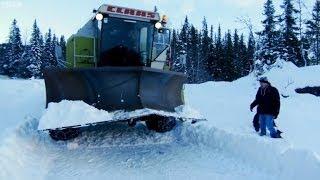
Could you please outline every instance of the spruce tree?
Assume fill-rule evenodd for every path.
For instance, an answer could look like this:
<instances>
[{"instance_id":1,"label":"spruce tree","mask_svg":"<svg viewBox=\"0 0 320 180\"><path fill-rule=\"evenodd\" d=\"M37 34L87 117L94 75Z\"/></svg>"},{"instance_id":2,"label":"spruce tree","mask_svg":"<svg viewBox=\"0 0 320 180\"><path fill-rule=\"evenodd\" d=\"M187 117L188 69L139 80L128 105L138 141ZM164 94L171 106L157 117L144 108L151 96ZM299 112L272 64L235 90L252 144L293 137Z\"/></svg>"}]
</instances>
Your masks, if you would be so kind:
<instances>
[{"instance_id":1,"label":"spruce tree","mask_svg":"<svg viewBox=\"0 0 320 180\"><path fill-rule=\"evenodd\" d=\"M315 65L316 64L320 64L320 1L318 0L317 0L313 8L312 14L312 18L308 21L307 22L307 36L309 40L310 44L310 52L311 64Z\"/></svg>"},{"instance_id":2,"label":"spruce tree","mask_svg":"<svg viewBox=\"0 0 320 180\"><path fill-rule=\"evenodd\" d=\"M254 67L254 63L256 48L256 43L255 38L252 32L250 32L249 35L247 49L247 56L246 60L247 59L245 68L248 69L249 66L250 68L249 72L250 71L252 71Z\"/></svg>"},{"instance_id":3,"label":"spruce tree","mask_svg":"<svg viewBox=\"0 0 320 180\"><path fill-rule=\"evenodd\" d=\"M279 51L278 53L279 48L277 45L279 41L279 34L277 30L276 31L275 11L274 7L273 2L272 0L267 0L264 5L264 11L263 16L264 14L265 18L262 22L264 28L263 31L258 33L260 35L261 41L260 40L259 48L257 54L257 59L262 62L262 66L266 65L270 65L275 63L279 55Z\"/></svg>"},{"instance_id":4,"label":"spruce tree","mask_svg":"<svg viewBox=\"0 0 320 180\"><path fill-rule=\"evenodd\" d=\"M187 15L184 22L184 23L179 35L177 43L177 49L176 47L177 53L177 62L175 66L176 66L176 70L179 72L187 73L186 60L187 62L187 47L189 35L188 36L189 30L189 23Z\"/></svg>"},{"instance_id":5,"label":"spruce tree","mask_svg":"<svg viewBox=\"0 0 320 180\"><path fill-rule=\"evenodd\" d=\"M234 60L233 43L231 33L229 29L225 37L225 45L224 50L225 54L224 59L225 57L224 62L222 67L223 75L223 80L228 81L233 81L235 78L235 69L233 61Z\"/></svg>"},{"instance_id":6,"label":"spruce tree","mask_svg":"<svg viewBox=\"0 0 320 180\"><path fill-rule=\"evenodd\" d=\"M178 71L177 65L179 64L178 62L177 47L178 39L177 34L175 29L174 28L172 33L171 50L171 62L169 62L170 70L179 72Z\"/></svg>"},{"instance_id":7,"label":"spruce tree","mask_svg":"<svg viewBox=\"0 0 320 180\"><path fill-rule=\"evenodd\" d=\"M28 68L32 75L33 76L39 78L37 77L42 77L41 70L41 63L42 53L41 49L42 49L41 39L41 35L40 30L38 27L36 20L35 20L32 28L32 32L30 42L29 60L29 64Z\"/></svg>"},{"instance_id":8,"label":"spruce tree","mask_svg":"<svg viewBox=\"0 0 320 180\"><path fill-rule=\"evenodd\" d=\"M199 46L198 41L198 33L196 29L192 24L189 32L190 36L190 40L188 44L188 51L189 51L187 59L188 59L189 67L190 67L188 71L188 79L189 83L197 83L197 75L199 74L198 63L199 60L198 55L198 50Z\"/></svg>"},{"instance_id":9,"label":"spruce tree","mask_svg":"<svg viewBox=\"0 0 320 180\"><path fill-rule=\"evenodd\" d=\"M214 77L214 73L216 65L215 50L216 50L214 44L214 36L213 27L211 24L210 33L209 42L209 46L208 63L208 67L209 79L207 79L211 81L215 79Z\"/></svg>"},{"instance_id":10,"label":"spruce tree","mask_svg":"<svg viewBox=\"0 0 320 180\"><path fill-rule=\"evenodd\" d=\"M196 66L197 66L196 70L197 68L196 75L196 83L200 83L204 82L202 76L203 78L203 69L202 62L203 62L201 58L202 57L201 52L199 49L200 49L202 37L201 30L197 30L197 42L198 46L197 61Z\"/></svg>"},{"instance_id":11,"label":"spruce tree","mask_svg":"<svg viewBox=\"0 0 320 180\"><path fill-rule=\"evenodd\" d=\"M238 70L239 72L238 77L242 77L248 75L250 72L250 68L251 68L247 55L247 48L244 40L244 36L243 33L240 37L239 46L239 52L238 50L239 56L238 54L239 59L239 63L238 63L240 66Z\"/></svg>"},{"instance_id":12,"label":"spruce tree","mask_svg":"<svg viewBox=\"0 0 320 180\"><path fill-rule=\"evenodd\" d=\"M55 34L53 34L53 37L51 42L50 49L52 56L53 56L52 61L50 61L51 66L56 67L57 67L58 63L56 55L56 48L58 44L58 40Z\"/></svg>"},{"instance_id":13,"label":"spruce tree","mask_svg":"<svg viewBox=\"0 0 320 180\"><path fill-rule=\"evenodd\" d=\"M206 81L209 80L209 76L208 71L209 73L211 66L210 68L211 62L209 62L210 44L210 40L208 28L207 22L205 17L204 16L202 23L202 30L200 50L201 52L201 61L200 66L202 71L201 78L202 81Z\"/></svg>"},{"instance_id":14,"label":"spruce tree","mask_svg":"<svg viewBox=\"0 0 320 180\"><path fill-rule=\"evenodd\" d=\"M235 78L237 78L241 76L241 70L242 68L240 56L240 44L239 40L240 41L237 29L235 29L233 39L233 61L234 71L235 75L234 73Z\"/></svg>"},{"instance_id":15,"label":"spruce tree","mask_svg":"<svg viewBox=\"0 0 320 180\"><path fill-rule=\"evenodd\" d=\"M306 21L303 18L303 8L304 4L303 1L305 0L296 0L296 1L298 5L298 13L299 19L298 17L299 29L299 37L298 39L300 43L300 52L302 60L304 64L302 65L307 66L309 64L309 60L308 55L309 44L307 38L304 33L303 24Z\"/></svg>"},{"instance_id":16,"label":"spruce tree","mask_svg":"<svg viewBox=\"0 0 320 180\"><path fill-rule=\"evenodd\" d=\"M52 66L52 62L54 57L52 53L52 33L50 28L47 33L45 35L45 39L43 51L42 56L43 56L41 60L42 63L41 64L42 67L41 68L42 70L51 66Z\"/></svg>"},{"instance_id":17,"label":"spruce tree","mask_svg":"<svg viewBox=\"0 0 320 180\"><path fill-rule=\"evenodd\" d=\"M66 61L66 41L64 36L62 35L60 38L59 44L62 50L62 54L65 61ZM174 31L175 33L175 30ZM174 36L173 37L174 39Z\"/></svg>"},{"instance_id":18,"label":"spruce tree","mask_svg":"<svg viewBox=\"0 0 320 180\"><path fill-rule=\"evenodd\" d=\"M3 43L5 44L0 44L0 74L5 75L6 75L4 68L4 66L6 63L8 58L7 55L7 43Z\"/></svg>"},{"instance_id":19,"label":"spruce tree","mask_svg":"<svg viewBox=\"0 0 320 180\"><path fill-rule=\"evenodd\" d=\"M11 26L10 31L8 45L9 45L8 54L8 59L6 63L5 61L4 68L5 70L9 76L14 76L18 77L25 76L22 74L26 74L24 66L26 65L26 64L22 58L23 52L23 47L21 37L20 30L17 24L17 20L15 19L14 19Z\"/></svg>"},{"instance_id":20,"label":"spruce tree","mask_svg":"<svg viewBox=\"0 0 320 180\"><path fill-rule=\"evenodd\" d=\"M304 63L302 59L300 48L300 43L297 37L299 28L297 26L296 19L297 21L296 15L299 11L294 7L293 0L284 0L283 4L281 7L284 11L280 18L281 27L281 39L282 37L281 55L284 60L292 62L298 66L302 66Z\"/></svg>"},{"instance_id":21,"label":"spruce tree","mask_svg":"<svg viewBox=\"0 0 320 180\"><path fill-rule=\"evenodd\" d=\"M217 37L215 40L215 50L216 48L214 55L215 62L213 66L214 69L213 74L215 80L219 81L223 80L223 67L222 69L224 62L224 48L222 42L222 40L221 27L219 23Z\"/></svg>"}]
</instances>

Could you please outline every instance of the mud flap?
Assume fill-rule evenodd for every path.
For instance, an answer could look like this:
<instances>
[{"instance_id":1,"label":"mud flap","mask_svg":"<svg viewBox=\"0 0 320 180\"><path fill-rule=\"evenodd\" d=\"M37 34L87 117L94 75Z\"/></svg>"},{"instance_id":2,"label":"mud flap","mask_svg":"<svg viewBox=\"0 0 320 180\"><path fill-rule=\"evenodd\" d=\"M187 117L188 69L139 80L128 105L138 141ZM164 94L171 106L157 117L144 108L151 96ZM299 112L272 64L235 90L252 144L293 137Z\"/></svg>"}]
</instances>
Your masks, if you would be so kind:
<instances>
[{"instance_id":1,"label":"mud flap","mask_svg":"<svg viewBox=\"0 0 320 180\"><path fill-rule=\"evenodd\" d=\"M63 100L80 100L99 109L110 111L122 110L129 111L146 108L170 112L174 112L175 108L183 104L182 89L186 78L184 74L169 71L165 71L144 67L102 67L100 68L86 68L64 69L54 68L45 70L44 75L46 90L47 105L51 102L59 102Z\"/></svg>"}]
</instances>

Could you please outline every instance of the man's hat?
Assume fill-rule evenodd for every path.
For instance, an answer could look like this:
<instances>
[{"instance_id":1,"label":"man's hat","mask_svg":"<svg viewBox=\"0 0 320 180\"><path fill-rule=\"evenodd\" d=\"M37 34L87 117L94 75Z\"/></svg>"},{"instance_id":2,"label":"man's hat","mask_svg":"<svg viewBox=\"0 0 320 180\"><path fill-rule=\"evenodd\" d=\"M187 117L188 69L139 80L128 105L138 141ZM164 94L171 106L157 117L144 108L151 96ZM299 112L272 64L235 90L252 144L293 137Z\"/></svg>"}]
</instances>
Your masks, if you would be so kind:
<instances>
[{"instance_id":1,"label":"man's hat","mask_svg":"<svg viewBox=\"0 0 320 180\"><path fill-rule=\"evenodd\" d=\"M259 77L259 82L266 83L270 84L270 82L269 82L267 77L261 77L260 79Z\"/></svg>"}]
</instances>

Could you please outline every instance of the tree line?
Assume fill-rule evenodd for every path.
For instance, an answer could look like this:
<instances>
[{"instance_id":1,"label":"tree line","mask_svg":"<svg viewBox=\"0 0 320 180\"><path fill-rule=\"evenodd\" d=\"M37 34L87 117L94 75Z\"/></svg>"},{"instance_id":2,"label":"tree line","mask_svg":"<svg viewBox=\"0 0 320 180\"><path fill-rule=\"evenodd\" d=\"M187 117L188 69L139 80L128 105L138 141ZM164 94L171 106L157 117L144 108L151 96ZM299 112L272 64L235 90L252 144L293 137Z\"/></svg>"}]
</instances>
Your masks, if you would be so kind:
<instances>
[{"instance_id":1,"label":"tree line","mask_svg":"<svg viewBox=\"0 0 320 180\"><path fill-rule=\"evenodd\" d=\"M202 29L198 31L189 21L187 16L181 29L182 30L173 30L171 46L171 51L173 62L172 64L173 70L187 74L188 82L191 83L198 83L215 80L218 81L230 81L246 75L252 70L253 64L253 58L255 50L255 43L253 35L251 33L247 41L242 33L240 36L236 29L232 32L229 30L223 34L220 25L215 33L212 25L208 29L206 18L203 19L202 24Z\"/></svg>"},{"instance_id":2,"label":"tree line","mask_svg":"<svg viewBox=\"0 0 320 180\"><path fill-rule=\"evenodd\" d=\"M223 32L221 26L215 27L208 25L205 17L203 20L201 29L196 28L186 17L182 26L180 29L174 29L172 33L171 50L171 64L172 70L185 73L189 83L200 83L208 81L232 81L253 72L258 76L274 66L280 60L291 62L299 67L320 64L320 0L316 0L311 13L305 6L303 0L282 0L281 8L281 12L276 12L273 0L265 0L263 8L263 14L264 18L262 22L263 28L260 32L253 32L251 27L247 36L245 36L236 29ZM28 78L32 77L41 78L43 69L49 67L60 66L64 66L66 54L66 42L64 36L58 38L50 29L43 35L40 30L35 19L32 27L32 31L30 39L26 44L22 43L20 30L15 19L13 21L10 30L8 42L0 45L0 74L4 74L11 77ZM310 18L305 18L302 14L310 14Z\"/></svg>"},{"instance_id":3,"label":"tree line","mask_svg":"<svg viewBox=\"0 0 320 180\"><path fill-rule=\"evenodd\" d=\"M32 31L30 39L28 43L23 44L20 30L16 19L14 19L11 25L9 35L8 42L6 43L0 44L0 74L7 75L11 77L24 78L32 78L30 77L38 78L42 78L42 70L45 68L52 67L63 66L65 60L66 50L66 42L64 36L62 36L59 38L54 34L50 28L43 36L37 24L37 21L35 20L32 27Z\"/></svg>"},{"instance_id":4,"label":"tree line","mask_svg":"<svg viewBox=\"0 0 320 180\"><path fill-rule=\"evenodd\" d=\"M263 14L265 18L262 22L264 28L263 31L257 33L259 40L255 57L255 70L257 71L258 75L261 74L275 63L279 58L293 63L299 67L320 64L320 45L319 47L320 39L320 1L316 0L312 12L308 12L302 0L284 0L281 6L282 12L277 14L272 0L266 0ZM306 13L311 14L311 18L305 20L302 16Z\"/></svg>"},{"instance_id":5,"label":"tree line","mask_svg":"<svg viewBox=\"0 0 320 180\"><path fill-rule=\"evenodd\" d=\"M220 24L215 32L212 25L209 30L205 17L203 20L201 29L195 28L186 17L184 22L181 28L173 31L172 43L171 44L172 64L173 70L187 74L189 83L200 83L208 81L232 81L238 78L245 76L254 71L256 75L260 75L270 68L279 60L291 62L299 67L320 64L320 1L316 0L312 12L308 12L302 0L283 0L280 13L276 14L275 8L272 0L266 0L263 9L264 20L262 21L263 29L259 32L253 32L250 27L247 39L243 34L239 35L239 30L229 30L222 35ZM304 19L303 14L307 13L311 14L311 19Z\"/></svg>"}]
</instances>

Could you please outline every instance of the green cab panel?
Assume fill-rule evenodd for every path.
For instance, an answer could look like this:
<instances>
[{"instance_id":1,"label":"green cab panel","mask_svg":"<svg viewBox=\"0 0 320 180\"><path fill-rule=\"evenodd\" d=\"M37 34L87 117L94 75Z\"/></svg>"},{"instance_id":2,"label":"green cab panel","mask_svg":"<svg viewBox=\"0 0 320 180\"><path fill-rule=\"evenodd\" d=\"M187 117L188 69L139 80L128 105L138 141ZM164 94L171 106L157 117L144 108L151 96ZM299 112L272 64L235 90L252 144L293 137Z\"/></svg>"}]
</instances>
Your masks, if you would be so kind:
<instances>
[{"instance_id":1,"label":"green cab panel","mask_svg":"<svg viewBox=\"0 0 320 180\"><path fill-rule=\"evenodd\" d=\"M95 62L98 58L97 57L97 50L98 44L97 39L96 39L92 37L86 37L73 35L68 39L67 44L66 57L67 55L67 67L71 68L76 67L95 67Z\"/></svg>"}]
</instances>

